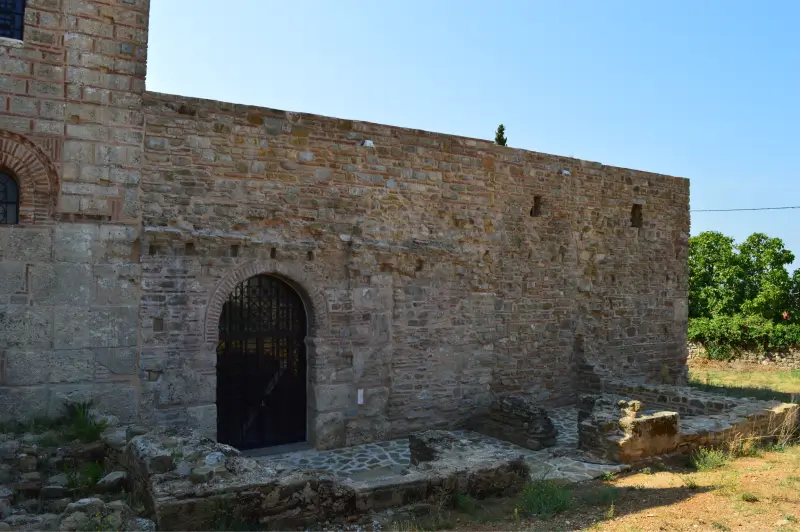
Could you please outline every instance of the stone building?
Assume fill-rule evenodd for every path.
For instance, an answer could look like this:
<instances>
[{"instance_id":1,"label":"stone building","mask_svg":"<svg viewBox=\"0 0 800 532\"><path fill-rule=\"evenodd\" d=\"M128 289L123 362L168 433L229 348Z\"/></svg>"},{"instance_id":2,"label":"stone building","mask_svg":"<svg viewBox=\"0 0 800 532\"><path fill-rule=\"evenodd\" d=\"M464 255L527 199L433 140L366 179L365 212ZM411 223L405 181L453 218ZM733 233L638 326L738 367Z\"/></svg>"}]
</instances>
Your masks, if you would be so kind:
<instances>
[{"instance_id":1,"label":"stone building","mask_svg":"<svg viewBox=\"0 0 800 532\"><path fill-rule=\"evenodd\" d=\"M401 436L419 428L454 427L500 392L523 393L552 406L574 402L582 384L578 365L634 381L674 382L683 378L687 318L688 180L495 145L487 141L369 123L150 92L145 89L148 23L148 0L0 0L0 311L0 421L58 415L65 401L88 401L128 422L189 425L242 448L305 442L327 448Z\"/></svg>"}]
</instances>

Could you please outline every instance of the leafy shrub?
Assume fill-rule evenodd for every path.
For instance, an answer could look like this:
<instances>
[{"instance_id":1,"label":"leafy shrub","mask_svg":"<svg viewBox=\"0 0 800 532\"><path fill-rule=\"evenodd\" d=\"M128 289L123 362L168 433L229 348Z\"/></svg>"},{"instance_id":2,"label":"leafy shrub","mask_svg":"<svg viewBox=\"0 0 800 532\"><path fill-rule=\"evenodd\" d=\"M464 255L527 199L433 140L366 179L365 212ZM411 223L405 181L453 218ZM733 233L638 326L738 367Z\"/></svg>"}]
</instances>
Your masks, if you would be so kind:
<instances>
[{"instance_id":1,"label":"leafy shrub","mask_svg":"<svg viewBox=\"0 0 800 532\"><path fill-rule=\"evenodd\" d=\"M720 360L729 360L735 357L735 350L785 351L792 346L800 345L800 324L794 323L776 323L759 316L737 314L732 316L718 316L711 318L694 318L689 321L688 340L702 344L706 348L709 358Z\"/></svg>"},{"instance_id":2,"label":"leafy shrub","mask_svg":"<svg viewBox=\"0 0 800 532\"><path fill-rule=\"evenodd\" d=\"M699 448L691 455L691 463L693 467L699 471L709 471L723 466L728 462L728 457L725 452L717 449L703 448Z\"/></svg>"},{"instance_id":3,"label":"leafy shrub","mask_svg":"<svg viewBox=\"0 0 800 532\"><path fill-rule=\"evenodd\" d=\"M63 430L64 437L71 440L79 440L85 442L91 442L99 440L102 433L106 427L105 421L95 421L90 414L90 403L76 403L65 405L66 412Z\"/></svg>"}]
</instances>

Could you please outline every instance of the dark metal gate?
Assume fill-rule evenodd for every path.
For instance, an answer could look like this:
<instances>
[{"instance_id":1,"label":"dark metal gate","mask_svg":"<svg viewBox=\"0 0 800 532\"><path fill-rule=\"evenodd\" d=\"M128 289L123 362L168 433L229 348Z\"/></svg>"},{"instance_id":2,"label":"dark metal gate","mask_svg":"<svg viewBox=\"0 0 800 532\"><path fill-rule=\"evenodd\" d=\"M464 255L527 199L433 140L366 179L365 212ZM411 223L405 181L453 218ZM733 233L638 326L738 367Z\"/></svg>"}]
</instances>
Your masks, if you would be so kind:
<instances>
[{"instance_id":1,"label":"dark metal gate","mask_svg":"<svg viewBox=\"0 0 800 532\"><path fill-rule=\"evenodd\" d=\"M257 275L238 284L223 307L219 324L219 341L217 349L217 417L218 440L240 449L250 449L306 441L306 360L305 351L306 319L303 303L296 291L280 279L267 275Z\"/></svg>"}]
</instances>

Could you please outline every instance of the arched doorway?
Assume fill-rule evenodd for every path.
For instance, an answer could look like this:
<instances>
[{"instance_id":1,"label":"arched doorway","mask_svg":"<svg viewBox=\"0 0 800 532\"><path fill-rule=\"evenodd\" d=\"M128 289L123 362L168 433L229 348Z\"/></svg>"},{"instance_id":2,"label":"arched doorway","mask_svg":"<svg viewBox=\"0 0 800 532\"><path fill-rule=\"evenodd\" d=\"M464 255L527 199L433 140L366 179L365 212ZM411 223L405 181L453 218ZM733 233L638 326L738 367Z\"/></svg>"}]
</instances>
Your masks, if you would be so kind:
<instances>
[{"instance_id":1,"label":"arched doorway","mask_svg":"<svg viewBox=\"0 0 800 532\"><path fill-rule=\"evenodd\" d=\"M219 321L219 334L217 347L217 440L243 450L306 441L306 312L299 294L289 285L278 277L261 274L249 278L237 284L223 306Z\"/></svg>"}]
</instances>

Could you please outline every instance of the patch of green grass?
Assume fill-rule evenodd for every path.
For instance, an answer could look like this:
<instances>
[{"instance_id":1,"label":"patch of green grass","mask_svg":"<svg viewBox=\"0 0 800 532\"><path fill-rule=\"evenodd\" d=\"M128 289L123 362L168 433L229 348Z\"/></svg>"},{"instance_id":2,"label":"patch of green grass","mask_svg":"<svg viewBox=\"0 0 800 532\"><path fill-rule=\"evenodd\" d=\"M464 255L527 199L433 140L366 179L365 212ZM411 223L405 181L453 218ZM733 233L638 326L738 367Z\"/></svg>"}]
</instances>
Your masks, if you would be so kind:
<instances>
[{"instance_id":1,"label":"patch of green grass","mask_svg":"<svg viewBox=\"0 0 800 532\"><path fill-rule=\"evenodd\" d=\"M91 493L93 488L105 475L105 470L103 465L98 462L87 462L80 470L76 471L65 467L64 472L67 477L67 487L71 489L76 490L79 494L84 495Z\"/></svg>"},{"instance_id":2,"label":"patch of green grass","mask_svg":"<svg viewBox=\"0 0 800 532\"><path fill-rule=\"evenodd\" d=\"M615 481L617 478L617 474L613 472L606 472L601 475L602 480L606 481L611 482Z\"/></svg>"},{"instance_id":3,"label":"patch of green grass","mask_svg":"<svg viewBox=\"0 0 800 532\"><path fill-rule=\"evenodd\" d=\"M652 468L650 467L645 467L639 471L640 473L648 475L654 474L654 472Z\"/></svg>"},{"instance_id":4,"label":"patch of green grass","mask_svg":"<svg viewBox=\"0 0 800 532\"><path fill-rule=\"evenodd\" d=\"M796 370L786 371L719 371L700 366L690 367L689 378L689 385L699 389L732 397L752 397L764 400L779 400L783 402L800 402L800 371Z\"/></svg>"},{"instance_id":5,"label":"patch of green grass","mask_svg":"<svg viewBox=\"0 0 800 532\"><path fill-rule=\"evenodd\" d=\"M609 508L606 512L605 517L605 519L609 520L614 518L615 514L615 507L613 502L612 502Z\"/></svg>"},{"instance_id":6,"label":"patch of green grass","mask_svg":"<svg viewBox=\"0 0 800 532\"><path fill-rule=\"evenodd\" d=\"M573 498L572 491L566 484L552 480L538 479L528 483L520 494L519 512L525 515L534 515L543 519L549 519L571 507Z\"/></svg>"},{"instance_id":7,"label":"patch of green grass","mask_svg":"<svg viewBox=\"0 0 800 532\"><path fill-rule=\"evenodd\" d=\"M102 433L106 427L105 421L95 421L90 414L91 403L78 403L65 405L66 413L64 420L64 425L62 432L65 438L72 440L79 440L85 442L89 442L98 441Z\"/></svg>"},{"instance_id":8,"label":"patch of green grass","mask_svg":"<svg viewBox=\"0 0 800 532\"><path fill-rule=\"evenodd\" d=\"M65 405L65 414L58 418L39 418L26 422L20 422L8 423L0 425L0 433L24 434L30 433L42 436L35 441L40 445L46 447L56 446L70 441L79 440L83 442L91 442L98 441L107 425L105 421L95 421L90 414L91 402L71 403Z\"/></svg>"},{"instance_id":9,"label":"patch of green grass","mask_svg":"<svg viewBox=\"0 0 800 532\"><path fill-rule=\"evenodd\" d=\"M784 515L784 519L792 523L797 523L798 521L798 519L793 515Z\"/></svg>"},{"instance_id":10,"label":"patch of green grass","mask_svg":"<svg viewBox=\"0 0 800 532\"><path fill-rule=\"evenodd\" d=\"M753 503L757 502L760 500L759 499L756 495L749 492L743 492L741 495L741 499L746 502Z\"/></svg>"},{"instance_id":11,"label":"patch of green grass","mask_svg":"<svg viewBox=\"0 0 800 532\"><path fill-rule=\"evenodd\" d=\"M690 460L692 467L699 471L708 471L722 467L728 462L728 457L726 453L718 449L706 448L699 448L691 455Z\"/></svg>"},{"instance_id":12,"label":"patch of green grass","mask_svg":"<svg viewBox=\"0 0 800 532\"><path fill-rule=\"evenodd\" d=\"M680 477L685 486L686 487L691 490L695 490L699 488L699 484L692 478L689 476L683 476L685 477Z\"/></svg>"},{"instance_id":13,"label":"patch of green grass","mask_svg":"<svg viewBox=\"0 0 800 532\"><path fill-rule=\"evenodd\" d=\"M725 532L729 532L731 529L725 525L716 521L711 523L712 528Z\"/></svg>"}]
</instances>

